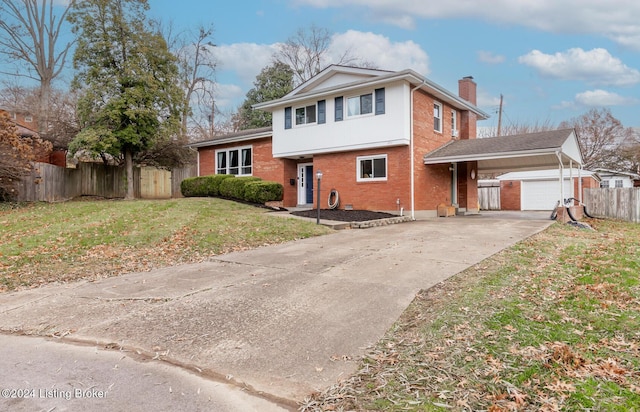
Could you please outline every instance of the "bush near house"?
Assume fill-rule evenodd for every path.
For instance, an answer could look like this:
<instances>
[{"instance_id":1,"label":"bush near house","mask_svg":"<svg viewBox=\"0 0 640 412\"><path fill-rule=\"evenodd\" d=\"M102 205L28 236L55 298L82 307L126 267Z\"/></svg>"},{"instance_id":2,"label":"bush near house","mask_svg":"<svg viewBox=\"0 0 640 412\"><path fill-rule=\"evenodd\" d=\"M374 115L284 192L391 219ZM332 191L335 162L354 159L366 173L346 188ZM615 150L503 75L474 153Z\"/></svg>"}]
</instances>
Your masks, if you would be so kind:
<instances>
[{"instance_id":1,"label":"bush near house","mask_svg":"<svg viewBox=\"0 0 640 412\"><path fill-rule=\"evenodd\" d=\"M181 183L181 192L184 197L215 197L220 196L219 188L221 183L226 179L234 177L233 175L227 175L220 174L216 175L201 176L184 179Z\"/></svg>"},{"instance_id":2,"label":"bush near house","mask_svg":"<svg viewBox=\"0 0 640 412\"><path fill-rule=\"evenodd\" d=\"M254 182L262 180L256 177L248 176L244 176L242 177L236 177L232 179L228 179L222 182L220 186L220 196L233 199L245 200L245 186L250 182Z\"/></svg>"},{"instance_id":3,"label":"bush near house","mask_svg":"<svg viewBox=\"0 0 640 412\"><path fill-rule=\"evenodd\" d=\"M284 188L280 183L269 181L264 181L260 178L248 176L238 177L231 175L213 175L188 178L182 181L181 188L183 196L188 197L222 197L262 204L269 201L275 201L282 200Z\"/></svg>"},{"instance_id":4,"label":"bush near house","mask_svg":"<svg viewBox=\"0 0 640 412\"><path fill-rule=\"evenodd\" d=\"M267 181L256 181L247 183L245 187L245 200L254 203L265 203L271 201L275 201L282 200L283 196L283 186L277 182Z\"/></svg>"}]
</instances>

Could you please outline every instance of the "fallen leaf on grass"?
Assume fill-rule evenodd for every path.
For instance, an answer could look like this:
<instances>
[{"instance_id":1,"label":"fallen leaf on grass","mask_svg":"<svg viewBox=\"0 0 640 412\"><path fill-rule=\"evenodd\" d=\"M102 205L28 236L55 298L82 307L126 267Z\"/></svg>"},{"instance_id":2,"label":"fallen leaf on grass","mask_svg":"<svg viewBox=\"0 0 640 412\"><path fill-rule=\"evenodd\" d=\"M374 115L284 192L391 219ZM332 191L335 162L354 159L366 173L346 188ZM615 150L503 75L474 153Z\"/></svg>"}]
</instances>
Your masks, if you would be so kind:
<instances>
[{"instance_id":1,"label":"fallen leaf on grass","mask_svg":"<svg viewBox=\"0 0 640 412\"><path fill-rule=\"evenodd\" d=\"M554 392L575 392L576 390L574 385L570 383L563 382L558 379L557 379L552 383L550 384L545 386L545 388L550 390Z\"/></svg>"}]
</instances>

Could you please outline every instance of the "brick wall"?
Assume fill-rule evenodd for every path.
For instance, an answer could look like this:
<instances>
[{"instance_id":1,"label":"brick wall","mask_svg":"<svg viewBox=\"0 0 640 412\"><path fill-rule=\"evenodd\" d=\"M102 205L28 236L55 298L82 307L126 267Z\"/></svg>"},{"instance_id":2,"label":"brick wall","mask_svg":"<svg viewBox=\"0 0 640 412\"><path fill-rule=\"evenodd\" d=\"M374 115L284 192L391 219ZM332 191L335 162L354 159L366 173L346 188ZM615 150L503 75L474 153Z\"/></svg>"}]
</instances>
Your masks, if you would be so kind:
<instances>
[{"instance_id":1,"label":"brick wall","mask_svg":"<svg viewBox=\"0 0 640 412\"><path fill-rule=\"evenodd\" d=\"M198 148L199 170L199 176L204 176L211 175L215 174L215 147L206 147L202 148Z\"/></svg>"},{"instance_id":2,"label":"brick wall","mask_svg":"<svg viewBox=\"0 0 640 412\"><path fill-rule=\"evenodd\" d=\"M399 207L410 208L409 148L405 146L400 147L384 148L351 152L316 155L313 159L314 172L320 169L323 173L321 192L321 205L326 208L326 202L330 189L336 189L339 193L341 210L349 203L355 209L394 211L398 209L397 199L401 200ZM387 154L387 181L357 182L357 156L381 155Z\"/></svg>"},{"instance_id":3,"label":"brick wall","mask_svg":"<svg viewBox=\"0 0 640 412\"><path fill-rule=\"evenodd\" d=\"M501 210L521 210L521 182L517 180L513 180L509 181L500 181L500 194Z\"/></svg>"},{"instance_id":4,"label":"brick wall","mask_svg":"<svg viewBox=\"0 0 640 412\"><path fill-rule=\"evenodd\" d=\"M451 172L448 164L436 165L424 165L423 156L452 140L451 119L451 107L439 101L443 106L443 129L442 133L434 131L433 116L433 106L436 99L419 89L414 94L414 159L416 171L415 176L415 210L436 210L438 205L442 203L451 205Z\"/></svg>"}]
</instances>

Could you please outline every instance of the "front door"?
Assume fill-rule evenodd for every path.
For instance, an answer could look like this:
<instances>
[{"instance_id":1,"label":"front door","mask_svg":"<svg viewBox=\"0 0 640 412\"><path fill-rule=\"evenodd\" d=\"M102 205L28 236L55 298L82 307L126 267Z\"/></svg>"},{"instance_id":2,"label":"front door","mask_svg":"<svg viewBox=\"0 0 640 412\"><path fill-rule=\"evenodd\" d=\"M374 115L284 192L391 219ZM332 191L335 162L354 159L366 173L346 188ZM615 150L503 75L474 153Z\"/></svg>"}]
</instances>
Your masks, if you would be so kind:
<instances>
[{"instance_id":1,"label":"front door","mask_svg":"<svg viewBox=\"0 0 640 412\"><path fill-rule=\"evenodd\" d=\"M297 188L298 196L298 205L313 205L313 166L312 162L307 164L298 164L298 184Z\"/></svg>"}]
</instances>

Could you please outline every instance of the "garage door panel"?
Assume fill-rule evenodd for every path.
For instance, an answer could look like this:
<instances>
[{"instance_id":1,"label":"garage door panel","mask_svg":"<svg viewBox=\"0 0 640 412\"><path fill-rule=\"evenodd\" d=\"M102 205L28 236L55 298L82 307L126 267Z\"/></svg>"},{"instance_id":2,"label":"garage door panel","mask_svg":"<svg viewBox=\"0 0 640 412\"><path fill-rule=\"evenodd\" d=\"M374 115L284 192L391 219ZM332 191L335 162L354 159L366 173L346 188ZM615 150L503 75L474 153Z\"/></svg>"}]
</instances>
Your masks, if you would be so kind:
<instances>
[{"instance_id":1,"label":"garage door panel","mask_svg":"<svg viewBox=\"0 0 640 412\"><path fill-rule=\"evenodd\" d=\"M559 182L558 180L539 180L537 181L523 181L521 185L521 210L547 210L552 211L560 197ZM565 197L570 197L570 192L571 186L569 181L565 179L564 186Z\"/></svg>"}]
</instances>

